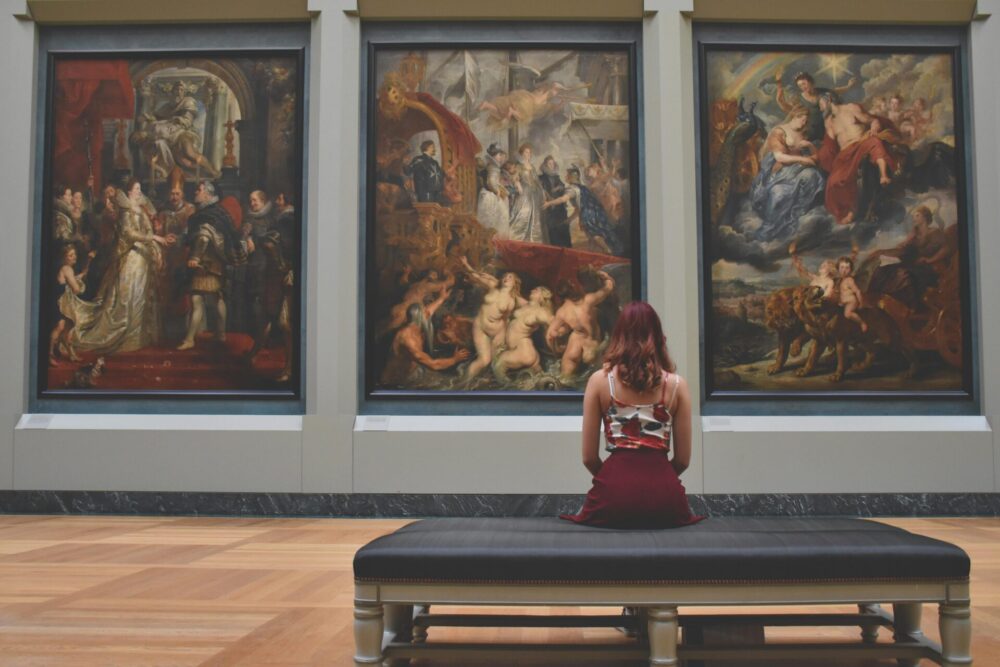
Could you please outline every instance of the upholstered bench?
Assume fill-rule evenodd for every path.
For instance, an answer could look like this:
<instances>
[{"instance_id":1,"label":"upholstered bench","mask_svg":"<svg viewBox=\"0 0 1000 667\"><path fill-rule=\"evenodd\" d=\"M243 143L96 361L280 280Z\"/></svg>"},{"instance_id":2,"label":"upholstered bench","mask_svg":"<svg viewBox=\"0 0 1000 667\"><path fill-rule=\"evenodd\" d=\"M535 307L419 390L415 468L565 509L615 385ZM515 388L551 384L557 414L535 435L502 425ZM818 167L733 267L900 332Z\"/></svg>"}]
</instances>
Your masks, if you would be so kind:
<instances>
[{"instance_id":1,"label":"upholstered bench","mask_svg":"<svg viewBox=\"0 0 1000 667\"><path fill-rule=\"evenodd\" d=\"M387 664L408 658L461 659L464 665L476 658L523 660L559 654L573 665L587 660L648 659L650 665L675 665L683 659L898 659L901 665L914 665L924 658L949 667L970 664L969 558L959 547L875 522L855 519L770 518L711 518L690 527L668 530L613 530L581 526L553 518L493 519L464 518L420 520L369 543L355 554L355 662L357 666ZM628 606L640 608L644 626L637 641L594 645L551 645L447 643L427 641L427 626L569 626L622 625L630 620L612 616L443 615L430 613L430 605ZM822 644L764 644L753 646L690 646L678 642L678 627L708 622L757 622L763 625L860 626L860 641ZM678 616L677 606L720 605L823 605L858 604L857 614L705 615ZM919 628L922 603L939 604L941 647L926 639ZM893 628L893 643L876 641L881 626ZM881 608L881 603L892 603L893 614Z\"/></svg>"}]
</instances>

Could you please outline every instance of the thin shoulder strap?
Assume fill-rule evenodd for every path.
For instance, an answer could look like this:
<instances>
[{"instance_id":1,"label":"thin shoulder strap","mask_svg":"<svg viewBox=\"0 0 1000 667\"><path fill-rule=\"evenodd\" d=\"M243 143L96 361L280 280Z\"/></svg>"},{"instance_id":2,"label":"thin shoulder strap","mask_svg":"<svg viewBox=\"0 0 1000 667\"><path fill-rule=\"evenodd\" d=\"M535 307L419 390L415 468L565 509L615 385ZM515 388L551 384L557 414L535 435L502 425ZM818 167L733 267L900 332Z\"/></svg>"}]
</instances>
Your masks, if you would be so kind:
<instances>
[{"instance_id":1,"label":"thin shoulder strap","mask_svg":"<svg viewBox=\"0 0 1000 667\"><path fill-rule=\"evenodd\" d=\"M676 394L679 383L679 376L677 373L673 373L674 380L674 384L669 401L665 405L668 411L673 404Z\"/></svg>"},{"instance_id":2,"label":"thin shoulder strap","mask_svg":"<svg viewBox=\"0 0 1000 667\"><path fill-rule=\"evenodd\" d=\"M615 393L614 368L613 368L608 371L607 375L609 386L609 390L611 398L617 400Z\"/></svg>"},{"instance_id":3,"label":"thin shoulder strap","mask_svg":"<svg viewBox=\"0 0 1000 667\"><path fill-rule=\"evenodd\" d=\"M661 371L661 386L660 403L666 407L667 405L664 401L668 384L668 380L669 376L668 372L664 370L665 371Z\"/></svg>"}]
</instances>

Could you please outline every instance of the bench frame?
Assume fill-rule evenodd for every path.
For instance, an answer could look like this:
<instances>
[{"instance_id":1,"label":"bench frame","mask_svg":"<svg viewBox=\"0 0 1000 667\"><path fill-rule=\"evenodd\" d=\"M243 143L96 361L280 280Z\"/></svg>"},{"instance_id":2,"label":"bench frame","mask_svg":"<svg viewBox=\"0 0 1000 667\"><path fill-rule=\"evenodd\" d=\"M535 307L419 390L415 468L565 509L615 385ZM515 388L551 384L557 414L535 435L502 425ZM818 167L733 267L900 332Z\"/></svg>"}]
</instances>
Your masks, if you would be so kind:
<instances>
[{"instance_id":1,"label":"bench frame","mask_svg":"<svg viewBox=\"0 0 1000 667\"><path fill-rule=\"evenodd\" d=\"M971 618L968 580L829 583L651 583L645 584L443 583L355 582L355 667L405 664L408 658L459 659L464 661L487 657L526 660L563 658L578 662L601 659L647 659L652 667L673 666L686 659L773 660L841 657L845 659L897 658L901 666L915 666L924 658L946 667L971 666ZM633 643L562 645L427 642L426 628L431 625L491 626L566 625L565 617L552 617L552 624L530 617L464 615L437 617L428 613L431 604L499 606L639 606L647 623L645 635ZM827 605L857 604L859 614L743 615L717 618L722 622L767 625L855 625L862 628L861 642L726 646L687 646L678 642L678 627L704 622L711 616L678 616L677 606ZM920 628L923 603L938 603L941 647L926 638ZM893 643L875 643L881 626L893 628ZM622 620L600 617L603 622L586 625L623 625ZM882 602L893 604L893 615L881 609Z\"/></svg>"}]
</instances>

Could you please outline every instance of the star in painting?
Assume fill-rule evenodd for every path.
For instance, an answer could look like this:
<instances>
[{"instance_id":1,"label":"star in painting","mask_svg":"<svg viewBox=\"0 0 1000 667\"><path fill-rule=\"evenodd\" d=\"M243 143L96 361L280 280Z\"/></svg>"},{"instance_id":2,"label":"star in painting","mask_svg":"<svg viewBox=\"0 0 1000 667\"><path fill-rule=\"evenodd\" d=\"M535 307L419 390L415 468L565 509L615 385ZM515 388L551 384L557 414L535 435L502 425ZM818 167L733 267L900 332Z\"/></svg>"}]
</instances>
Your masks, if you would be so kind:
<instances>
[{"instance_id":1,"label":"star in painting","mask_svg":"<svg viewBox=\"0 0 1000 667\"><path fill-rule=\"evenodd\" d=\"M850 54L818 54L823 66L817 71L818 75L829 70L833 79L834 84L837 84L840 76L845 73L854 74L847 69L847 64Z\"/></svg>"}]
</instances>

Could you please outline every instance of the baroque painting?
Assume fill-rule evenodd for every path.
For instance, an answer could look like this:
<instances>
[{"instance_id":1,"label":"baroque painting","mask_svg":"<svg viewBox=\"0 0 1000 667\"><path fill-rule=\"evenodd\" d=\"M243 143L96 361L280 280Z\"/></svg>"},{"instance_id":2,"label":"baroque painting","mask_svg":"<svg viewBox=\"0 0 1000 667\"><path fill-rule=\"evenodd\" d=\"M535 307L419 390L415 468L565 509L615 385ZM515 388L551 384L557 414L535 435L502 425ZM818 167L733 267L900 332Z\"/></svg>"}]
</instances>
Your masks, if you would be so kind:
<instances>
[{"instance_id":1,"label":"baroque painting","mask_svg":"<svg viewBox=\"0 0 1000 667\"><path fill-rule=\"evenodd\" d=\"M956 50L863 50L848 51L768 50L730 45L724 48L702 47L702 217L705 259L707 381L710 393L766 392L915 394L965 391L968 366L964 196L960 98L956 100Z\"/></svg>"},{"instance_id":2,"label":"baroque painting","mask_svg":"<svg viewBox=\"0 0 1000 667\"><path fill-rule=\"evenodd\" d=\"M376 50L370 117L366 335L368 392L578 392L600 360L621 307L637 295L638 215L636 175L634 54L630 49L556 48Z\"/></svg>"},{"instance_id":3,"label":"baroque painting","mask_svg":"<svg viewBox=\"0 0 1000 667\"><path fill-rule=\"evenodd\" d=\"M41 395L144 394L298 396L300 219L296 208L302 193L301 53L284 51L233 55L54 56L50 68L45 205L42 228L41 297L38 352Z\"/></svg>"}]
</instances>

